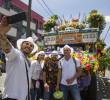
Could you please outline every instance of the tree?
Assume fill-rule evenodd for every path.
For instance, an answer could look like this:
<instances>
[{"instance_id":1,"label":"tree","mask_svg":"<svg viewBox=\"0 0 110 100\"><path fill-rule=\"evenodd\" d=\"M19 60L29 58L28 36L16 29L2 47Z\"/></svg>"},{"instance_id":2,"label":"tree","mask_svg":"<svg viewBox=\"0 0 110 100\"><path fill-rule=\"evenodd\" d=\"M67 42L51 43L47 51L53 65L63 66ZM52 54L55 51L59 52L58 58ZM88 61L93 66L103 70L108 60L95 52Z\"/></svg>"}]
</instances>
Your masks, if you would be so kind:
<instances>
[{"instance_id":1,"label":"tree","mask_svg":"<svg viewBox=\"0 0 110 100\"><path fill-rule=\"evenodd\" d=\"M104 28L106 23L105 20L104 16L101 14L97 12L99 11L95 10L92 10L89 14L87 18L87 22L89 23L91 28L99 28L99 36L97 37L99 37L101 33Z\"/></svg>"},{"instance_id":2,"label":"tree","mask_svg":"<svg viewBox=\"0 0 110 100\"><path fill-rule=\"evenodd\" d=\"M58 20L58 16L56 15L52 15L54 16L49 17L54 20Z\"/></svg>"}]
</instances>

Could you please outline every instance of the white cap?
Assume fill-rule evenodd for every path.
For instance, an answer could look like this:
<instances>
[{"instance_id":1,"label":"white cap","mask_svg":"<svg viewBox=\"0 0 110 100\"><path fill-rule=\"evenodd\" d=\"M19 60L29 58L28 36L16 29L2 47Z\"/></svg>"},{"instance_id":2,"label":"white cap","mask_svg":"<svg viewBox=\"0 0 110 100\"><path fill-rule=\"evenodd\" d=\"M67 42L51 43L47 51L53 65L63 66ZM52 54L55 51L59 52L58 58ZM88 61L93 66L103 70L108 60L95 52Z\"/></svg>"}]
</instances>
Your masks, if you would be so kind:
<instances>
[{"instance_id":1,"label":"white cap","mask_svg":"<svg viewBox=\"0 0 110 100\"><path fill-rule=\"evenodd\" d=\"M71 51L72 54L74 51L74 49L68 45L65 45L64 47L59 50L64 54L63 50L65 49L63 48L69 48Z\"/></svg>"},{"instance_id":2,"label":"white cap","mask_svg":"<svg viewBox=\"0 0 110 100\"><path fill-rule=\"evenodd\" d=\"M29 37L25 39L18 39L17 42L17 47L20 51L22 43L25 41L31 42L34 46L33 51L31 52L35 52L39 49L38 48L37 44L35 44L32 37Z\"/></svg>"},{"instance_id":3,"label":"white cap","mask_svg":"<svg viewBox=\"0 0 110 100\"><path fill-rule=\"evenodd\" d=\"M35 54L36 59L39 55L45 55L45 52L43 51L41 51Z\"/></svg>"}]
</instances>

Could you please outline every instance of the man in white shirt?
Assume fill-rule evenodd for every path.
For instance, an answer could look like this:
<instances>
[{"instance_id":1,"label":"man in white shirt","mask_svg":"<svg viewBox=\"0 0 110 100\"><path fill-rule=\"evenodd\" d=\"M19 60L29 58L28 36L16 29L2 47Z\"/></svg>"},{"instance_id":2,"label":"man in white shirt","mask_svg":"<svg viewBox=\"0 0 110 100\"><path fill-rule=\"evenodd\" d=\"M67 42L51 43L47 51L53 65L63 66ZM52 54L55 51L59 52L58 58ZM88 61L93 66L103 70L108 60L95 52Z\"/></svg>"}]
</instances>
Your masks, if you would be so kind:
<instances>
[{"instance_id":1,"label":"man in white shirt","mask_svg":"<svg viewBox=\"0 0 110 100\"><path fill-rule=\"evenodd\" d=\"M0 39L1 47L3 50L6 56L6 78L4 88L3 100L27 100L25 99L29 100L29 94L30 78L30 73L29 69L30 65L29 60L28 62L27 57L32 51L35 47L35 45L31 37L30 37L26 39L20 39L17 41L17 45L18 49L14 48L10 42L8 41L6 33L10 30L10 27L8 23L7 18L6 16L3 16L0 25Z\"/></svg>"},{"instance_id":2,"label":"man in white shirt","mask_svg":"<svg viewBox=\"0 0 110 100\"><path fill-rule=\"evenodd\" d=\"M59 76L57 83L57 89L59 89L59 84L61 84L61 90L62 90L64 95L62 100L68 100L68 92L70 92L72 96L73 99L74 97L74 100L81 100L79 88L78 90L77 80L77 76L78 78L81 73L81 69L80 62L78 59L74 59L76 60L76 66L74 60L73 61L73 57L72 59L70 52L71 54L71 47L69 47L68 45L64 46L63 50L64 54L64 58L62 58L59 62L59 72L58 76Z\"/></svg>"}]
</instances>

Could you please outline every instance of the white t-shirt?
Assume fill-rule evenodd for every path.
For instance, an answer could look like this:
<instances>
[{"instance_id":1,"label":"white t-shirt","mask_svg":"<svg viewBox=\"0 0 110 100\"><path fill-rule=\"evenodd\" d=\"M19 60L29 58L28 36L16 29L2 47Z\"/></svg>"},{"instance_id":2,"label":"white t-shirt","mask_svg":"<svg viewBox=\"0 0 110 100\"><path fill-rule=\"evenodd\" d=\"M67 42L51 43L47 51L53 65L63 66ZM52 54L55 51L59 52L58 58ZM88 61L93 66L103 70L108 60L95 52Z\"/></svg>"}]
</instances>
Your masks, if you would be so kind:
<instances>
[{"instance_id":1,"label":"white t-shirt","mask_svg":"<svg viewBox=\"0 0 110 100\"><path fill-rule=\"evenodd\" d=\"M75 68L75 62L74 64L73 58L70 58L67 62L67 60L64 59L66 58L62 58L59 62L59 68L62 68L62 75L61 80L61 84L66 85L68 85L66 81L67 79L73 77L75 75L76 71L76 67L80 67L80 61L78 59L74 59L76 60L76 65L77 65ZM68 84L71 85L77 84L77 80L75 79L72 84Z\"/></svg>"},{"instance_id":2,"label":"white t-shirt","mask_svg":"<svg viewBox=\"0 0 110 100\"><path fill-rule=\"evenodd\" d=\"M35 80L39 79L41 74L42 69L41 64L41 63L36 60L34 61L32 61L31 68L31 74L32 74L31 78Z\"/></svg>"},{"instance_id":3,"label":"white t-shirt","mask_svg":"<svg viewBox=\"0 0 110 100\"><path fill-rule=\"evenodd\" d=\"M11 51L9 52L11 53L6 54L7 59L6 64L6 77L4 87L4 91L3 98L7 98L6 97L10 98L14 98L18 100L26 100L26 97L28 93L27 77L26 74L25 61L23 60L25 60L23 55L22 52L12 47ZM29 84L30 82L30 73L29 69L30 69L27 63L28 62L26 62L28 70L29 80Z\"/></svg>"}]
</instances>

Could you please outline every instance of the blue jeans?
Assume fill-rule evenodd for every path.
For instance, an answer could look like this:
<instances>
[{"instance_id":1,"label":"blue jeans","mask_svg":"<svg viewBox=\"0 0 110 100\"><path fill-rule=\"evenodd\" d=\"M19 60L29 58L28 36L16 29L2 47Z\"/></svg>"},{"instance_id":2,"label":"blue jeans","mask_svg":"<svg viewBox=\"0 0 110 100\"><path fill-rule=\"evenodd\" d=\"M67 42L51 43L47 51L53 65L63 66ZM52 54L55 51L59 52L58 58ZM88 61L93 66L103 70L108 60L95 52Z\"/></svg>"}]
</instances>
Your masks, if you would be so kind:
<instances>
[{"instance_id":1,"label":"blue jeans","mask_svg":"<svg viewBox=\"0 0 110 100\"><path fill-rule=\"evenodd\" d=\"M80 92L77 84L68 86L66 85L61 84L61 92L62 90L64 95L62 100L68 100L68 93L70 92L73 99L74 97L74 100L81 100Z\"/></svg>"}]
</instances>

